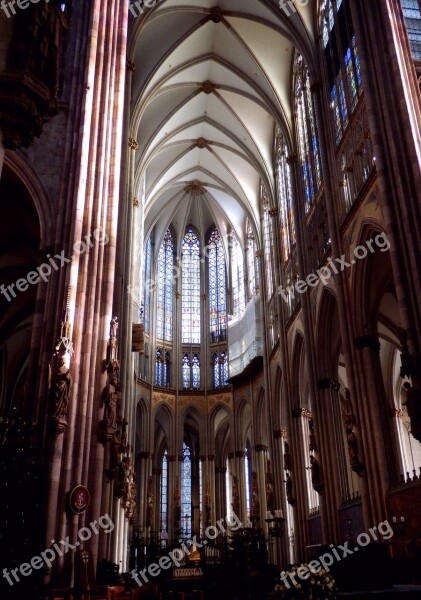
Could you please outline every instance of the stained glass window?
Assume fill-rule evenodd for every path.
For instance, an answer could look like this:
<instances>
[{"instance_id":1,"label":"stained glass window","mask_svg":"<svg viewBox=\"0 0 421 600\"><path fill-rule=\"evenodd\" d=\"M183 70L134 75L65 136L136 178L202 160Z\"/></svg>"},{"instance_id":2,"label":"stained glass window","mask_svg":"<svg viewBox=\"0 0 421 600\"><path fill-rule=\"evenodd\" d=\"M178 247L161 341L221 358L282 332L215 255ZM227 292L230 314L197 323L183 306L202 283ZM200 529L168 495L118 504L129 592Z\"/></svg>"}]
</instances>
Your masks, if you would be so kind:
<instances>
[{"instance_id":1,"label":"stained glass window","mask_svg":"<svg viewBox=\"0 0 421 600\"><path fill-rule=\"evenodd\" d=\"M280 218L281 253L283 262L287 261L290 255L292 248L295 244L295 229L292 204L291 170L288 161L288 152L286 144L283 137L277 143L279 149L277 159L278 193L278 202Z\"/></svg>"},{"instance_id":2,"label":"stained glass window","mask_svg":"<svg viewBox=\"0 0 421 600\"><path fill-rule=\"evenodd\" d=\"M253 229L249 220L247 220L246 227L247 249L247 261L248 283L248 296L251 298L259 292L259 278L258 265L256 257L257 246Z\"/></svg>"},{"instance_id":3,"label":"stained glass window","mask_svg":"<svg viewBox=\"0 0 421 600\"><path fill-rule=\"evenodd\" d=\"M358 92L356 80L354 71L353 56L350 48L348 48L345 55L345 61L347 76L348 83L348 87L350 91L351 97L351 111L355 108L358 98Z\"/></svg>"},{"instance_id":4,"label":"stained glass window","mask_svg":"<svg viewBox=\"0 0 421 600\"><path fill-rule=\"evenodd\" d=\"M192 533L192 472L191 453L189 448L184 442L183 447L183 460L181 464L181 526L184 539L185 538L190 538Z\"/></svg>"},{"instance_id":5,"label":"stained glass window","mask_svg":"<svg viewBox=\"0 0 421 600\"><path fill-rule=\"evenodd\" d=\"M227 353L225 350L221 352L214 352L212 356L213 378L213 384L215 388L221 387L227 385L228 373L228 358Z\"/></svg>"},{"instance_id":6,"label":"stained glass window","mask_svg":"<svg viewBox=\"0 0 421 600\"><path fill-rule=\"evenodd\" d=\"M224 248L222 240L216 227L211 233L208 240L208 251L209 295L210 329L211 343L220 341L226 339L227 331L226 291L226 269Z\"/></svg>"},{"instance_id":7,"label":"stained glass window","mask_svg":"<svg viewBox=\"0 0 421 600\"><path fill-rule=\"evenodd\" d=\"M188 226L183 240L182 249L182 343L200 344L201 340L201 328L200 324L201 312L200 273L200 243L198 238L192 227Z\"/></svg>"},{"instance_id":8,"label":"stained glass window","mask_svg":"<svg viewBox=\"0 0 421 600\"><path fill-rule=\"evenodd\" d=\"M162 459L161 466L160 505L160 515L161 531L167 531L168 527L168 454L166 449L164 453Z\"/></svg>"},{"instance_id":9,"label":"stained glass window","mask_svg":"<svg viewBox=\"0 0 421 600\"><path fill-rule=\"evenodd\" d=\"M267 289L267 300L272 297L274 290L274 278L273 233L273 219L268 209L265 209L263 213L263 227L264 249L264 258Z\"/></svg>"},{"instance_id":10,"label":"stained glass window","mask_svg":"<svg viewBox=\"0 0 421 600\"><path fill-rule=\"evenodd\" d=\"M421 61L421 12L418 0L401 0L401 4L410 45L414 60Z\"/></svg>"},{"instance_id":11,"label":"stained glass window","mask_svg":"<svg viewBox=\"0 0 421 600\"><path fill-rule=\"evenodd\" d=\"M192 362L192 386L195 390L196 389L200 388L200 363L199 356L197 353L193 355Z\"/></svg>"},{"instance_id":12,"label":"stained glass window","mask_svg":"<svg viewBox=\"0 0 421 600\"><path fill-rule=\"evenodd\" d=\"M357 76L358 88L361 89L362 87L362 77L361 72L360 61L356 44L356 39L354 35L352 39L352 43L354 58L354 62Z\"/></svg>"},{"instance_id":13,"label":"stained glass window","mask_svg":"<svg viewBox=\"0 0 421 600\"><path fill-rule=\"evenodd\" d=\"M200 522L200 538L203 539L203 517L202 519L203 513L203 471L202 460L199 460L199 500Z\"/></svg>"},{"instance_id":14,"label":"stained glass window","mask_svg":"<svg viewBox=\"0 0 421 600\"><path fill-rule=\"evenodd\" d=\"M308 213L321 185L322 177L317 127L315 119L315 114L308 70L303 61L302 56L297 56L295 72L296 76L295 85L295 105L296 109L300 156L300 161L303 175L305 191L305 212Z\"/></svg>"},{"instance_id":15,"label":"stained glass window","mask_svg":"<svg viewBox=\"0 0 421 600\"><path fill-rule=\"evenodd\" d=\"M182 362L182 380L183 388L186 389L190 388L191 374L191 368L190 359L188 354L184 354Z\"/></svg>"},{"instance_id":16,"label":"stained glass window","mask_svg":"<svg viewBox=\"0 0 421 600\"><path fill-rule=\"evenodd\" d=\"M336 142L339 143L348 124L349 116L355 108L362 90L362 81L360 63L349 4L350 0L324 0L321 6L321 25L326 63L331 94L331 108L336 130Z\"/></svg>"},{"instance_id":17,"label":"stained glass window","mask_svg":"<svg viewBox=\"0 0 421 600\"><path fill-rule=\"evenodd\" d=\"M156 352L155 373L155 385L165 387L169 387L170 383L170 352L162 349L158 348Z\"/></svg>"},{"instance_id":18,"label":"stained glass window","mask_svg":"<svg viewBox=\"0 0 421 600\"><path fill-rule=\"evenodd\" d=\"M194 353L192 356L190 353L184 353L182 361L182 383L184 389L199 389L201 384L200 377L200 358L198 353Z\"/></svg>"},{"instance_id":19,"label":"stained glass window","mask_svg":"<svg viewBox=\"0 0 421 600\"><path fill-rule=\"evenodd\" d=\"M237 237L233 232L231 235L231 263L232 285L233 313L236 317L240 316L244 310L245 306L245 292L244 269L244 262L242 249Z\"/></svg>"},{"instance_id":20,"label":"stained glass window","mask_svg":"<svg viewBox=\"0 0 421 600\"><path fill-rule=\"evenodd\" d=\"M244 469L245 480L246 504L246 513L248 520L250 520L251 512L251 470L250 457L248 448L247 446L245 450Z\"/></svg>"},{"instance_id":21,"label":"stained glass window","mask_svg":"<svg viewBox=\"0 0 421 600\"><path fill-rule=\"evenodd\" d=\"M331 91L331 108L333 112L335 121L336 131L336 141L339 142L341 138L342 134L342 123L339 105L339 101L337 87L338 86L334 85Z\"/></svg>"},{"instance_id":22,"label":"stained glass window","mask_svg":"<svg viewBox=\"0 0 421 600\"><path fill-rule=\"evenodd\" d=\"M144 323L145 331L148 335L150 332L150 311L151 301L152 267L152 237L153 236L149 235L146 242L144 252L144 267L143 271L144 291L143 305L144 315Z\"/></svg>"},{"instance_id":23,"label":"stained glass window","mask_svg":"<svg viewBox=\"0 0 421 600\"><path fill-rule=\"evenodd\" d=\"M159 340L170 342L172 341L173 315L173 289L174 285L173 278L173 267L174 245L172 231L168 229L162 242L158 256L157 269L157 306L156 325L157 331L156 335Z\"/></svg>"}]
</instances>

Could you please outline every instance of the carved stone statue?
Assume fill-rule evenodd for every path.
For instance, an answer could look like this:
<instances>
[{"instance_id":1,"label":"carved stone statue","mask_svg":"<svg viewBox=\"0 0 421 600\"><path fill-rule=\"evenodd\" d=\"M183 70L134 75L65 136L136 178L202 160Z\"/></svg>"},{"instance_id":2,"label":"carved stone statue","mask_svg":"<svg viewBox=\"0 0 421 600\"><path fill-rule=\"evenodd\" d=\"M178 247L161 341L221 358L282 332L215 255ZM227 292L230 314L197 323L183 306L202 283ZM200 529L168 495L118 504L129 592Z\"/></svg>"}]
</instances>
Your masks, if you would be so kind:
<instances>
[{"instance_id":1,"label":"carved stone statue","mask_svg":"<svg viewBox=\"0 0 421 600\"><path fill-rule=\"evenodd\" d=\"M68 410L69 396L71 387L72 379L70 372L70 361L73 351L72 342L66 338L62 338L58 342L51 360L50 367L50 375L49 390L51 409L51 418L57 420L66 420Z\"/></svg>"},{"instance_id":2,"label":"carved stone statue","mask_svg":"<svg viewBox=\"0 0 421 600\"><path fill-rule=\"evenodd\" d=\"M284 468L287 472L288 471L292 470L292 459L289 448L289 445L286 441L284 444Z\"/></svg>"},{"instance_id":3,"label":"carved stone statue","mask_svg":"<svg viewBox=\"0 0 421 600\"><path fill-rule=\"evenodd\" d=\"M310 458L311 478L313 489L320 494L323 490L323 485L321 475L321 471L320 466L315 456L311 455Z\"/></svg>"},{"instance_id":4,"label":"carved stone statue","mask_svg":"<svg viewBox=\"0 0 421 600\"><path fill-rule=\"evenodd\" d=\"M267 461L266 480L266 504L268 512L274 510L274 497L272 477L271 470L270 461Z\"/></svg>"},{"instance_id":5,"label":"carved stone statue","mask_svg":"<svg viewBox=\"0 0 421 600\"><path fill-rule=\"evenodd\" d=\"M128 517L129 521L133 521L136 515L136 509L137 505L136 500L136 486L134 474L131 472L129 472L126 483L125 503L126 515Z\"/></svg>"},{"instance_id":6,"label":"carved stone statue","mask_svg":"<svg viewBox=\"0 0 421 600\"><path fill-rule=\"evenodd\" d=\"M60 9L59 3L55 0L48 1L30 5L20 16L18 29L15 42L13 66L28 72L44 83L50 90L52 98L56 98L58 93L59 81L60 53L63 35L68 26L68 21L66 13Z\"/></svg>"},{"instance_id":7,"label":"carved stone statue","mask_svg":"<svg viewBox=\"0 0 421 600\"><path fill-rule=\"evenodd\" d=\"M110 382L104 389L104 421L107 429L117 429L117 408L119 397L118 387L118 383L116 377L112 376Z\"/></svg>"},{"instance_id":8,"label":"carved stone statue","mask_svg":"<svg viewBox=\"0 0 421 600\"><path fill-rule=\"evenodd\" d=\"M421 395L418 389L414 388L406 381L403 386L406 393L406 402L403 403L407 410L411 423L411 433L416 440L421 441Z\"/></svg>"},{"instance_id":9,"label":"carved stone statue","mask_svg":"<svg viewBox=\"0 0 421 600\"><path fill-rule=\"evenodd\" d=\"M234 513L238 515L240 512L239 491L238 479L236 476L232 476L232 508Z\"/></svg>"},{"instance_id":10,"label":"carved stone statue","mask_svg":"<svg viewBox=\"0 0 421 600\"><path fill-rule=\"evenodd\" d=\"M288 502L291 506L295 506L296 502L296 499L294 498L293 491L293 481L289 473L287 473L285 482L286 486L286 497Z\"/></svg>"},{"instance_id":11,"label":"carved stone statue","mask_svg":"<svg viewBox=\"0 0 421 600\"><path fill-rule=\"evenodd\" d=\"M358 440L353 430L356 421L353 412L352 403L349 390L346 388L345 403L343 417L347 438L349 459L351 469L358 474L363 470L363 464L360 462L358 454Z\"/></svg>"},{"instance_id":12,"label":"carved stone statue","mask_svg":"<svg viewBox=\"0 0 421 600\"><path fill-rule=\"evenodd\" d=\"M118 324L118 320L116 316L114 316L110 323L110 329L108 346L107 351L107 361L108 365L113 365L118 364L118 347L117 342Z\"/></svg>"}]
</instances>

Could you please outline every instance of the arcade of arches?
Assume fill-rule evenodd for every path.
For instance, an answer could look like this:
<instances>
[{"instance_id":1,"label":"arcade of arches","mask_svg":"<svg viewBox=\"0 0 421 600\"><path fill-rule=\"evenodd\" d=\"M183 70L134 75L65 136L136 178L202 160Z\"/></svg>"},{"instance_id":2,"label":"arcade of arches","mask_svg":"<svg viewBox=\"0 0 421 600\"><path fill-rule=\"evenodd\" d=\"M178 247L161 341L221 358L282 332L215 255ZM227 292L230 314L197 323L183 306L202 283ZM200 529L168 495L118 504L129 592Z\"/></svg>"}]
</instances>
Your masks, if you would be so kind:
<instances>
[{"instance_id":1,"label":"arcade of arches","mask_svg":"<svg viewBox=\"0 0 421 600\"><path fill-rule=\"evenodd\" d=\"M318 549L351 540L387 519L394 535L373 545L371 556L396 574L387 584L416 583L421 541L421 284L420 271L421 191L421 3L417 0L311 0L295 3L270 0L194 0L52 2L0 12L0 323L1 569L14 570L57 540L76 540L80 530L107 513L114 526L110 533L102 529L74 552L57 555L51 567L1 583L4 596L39 597L46 588L86 589L93 586L95 568L106 583L115 562L123 574L145 566L181 539L205 539L207 528L235 513L245 537L262 541L264 560L279 569L316 558ZM225 561L223 534L198 554L204 571ZM266 598L245 585L237 597Z\"/></svg>"}]
</instances>

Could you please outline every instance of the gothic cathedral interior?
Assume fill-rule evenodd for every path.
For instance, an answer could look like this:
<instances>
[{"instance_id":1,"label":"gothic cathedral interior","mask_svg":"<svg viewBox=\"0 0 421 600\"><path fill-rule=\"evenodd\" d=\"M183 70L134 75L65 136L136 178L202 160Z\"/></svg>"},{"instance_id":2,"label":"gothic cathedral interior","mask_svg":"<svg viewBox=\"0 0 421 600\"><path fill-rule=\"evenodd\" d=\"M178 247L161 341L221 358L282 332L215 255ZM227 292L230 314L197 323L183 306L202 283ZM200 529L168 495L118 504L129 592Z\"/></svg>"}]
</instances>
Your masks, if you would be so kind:
<instances>
[{"instance_id":1,"label":"gothic cathedral interior","mask_svg":"<svg viewBox=\"0 0 421 600\"><path fill-rule=\"evenodd\" d=\"M421 598L421 0L1 0L0 5L0 569L0 598L45 600L79 598L250 600L313 598Z\"/></svg>"}]
</instances>

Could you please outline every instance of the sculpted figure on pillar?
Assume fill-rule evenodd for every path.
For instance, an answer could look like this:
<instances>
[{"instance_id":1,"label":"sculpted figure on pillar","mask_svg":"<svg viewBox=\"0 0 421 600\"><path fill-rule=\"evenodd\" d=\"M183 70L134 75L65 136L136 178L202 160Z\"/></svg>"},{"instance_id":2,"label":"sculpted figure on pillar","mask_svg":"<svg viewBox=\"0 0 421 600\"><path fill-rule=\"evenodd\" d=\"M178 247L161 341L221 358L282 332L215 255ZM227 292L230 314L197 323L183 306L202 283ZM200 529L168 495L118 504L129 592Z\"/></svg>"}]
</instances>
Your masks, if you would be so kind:
<instances>
[{"instance_id":1,"label":"sculpted figure on pillar","mask_svg":"<svg viewBox=\"0 0 421 600\"><path fill-rule=\"evenodd\" d=\"M266 478L266 503L268 511L274 511L274 499L273 484L271 470L270 462L268 459L267 463Z\"/></svg>"},{"instance_id":2,"label":"sculpted figure on pillar","mask_svg":"<svg viewBox=\"0 0 421 600\"><path fill-rule=\"evenodd\" d=\"M241 514L240 513L239 489L238 483L238 479L237 477L233 475L232 478L232 506L233 512L237 515Z\"/></svg>"},{"instance_id":3,"label":"sculpted figure on pillar","mask_svg":"<svg viewBox=\"0 0 421 600\"><path fill-rule=\"evenodd\" d=\"M115 370L119 368L118 355L118 344L117 340L118 328L118 319L115 315L110 323L110 329L107 350L106 367L109 368L115 369Z\"/></svg>"},{"instance_id":4,"label":"sculpted figure on pillar","mask_svg":"<svg viewBox=\"0 0 421 600\"><path fill-rule=\"evenodd\" d=\"M126 516L132 523L136 516L137 507L136 498L136 485L134 473L133 474L132 469L130 469L127 477L125 494L124 497L124 504Z\"/></svg>"},{"instance_id":5,"label":"sculpted figure on pillar","mask_svg":"<svg viewBox=\"0 0 421 600\"><path fill-rule=\"evenodd\" d=\"M57 433L61 433L67 428L67 419L69 398L72 380L70 372L70 362L73 351L73 346L71 341L66 337L61 337L58 341L51 359L49 371L49 388L50 414L51 420Z\"/></svg>"},{"instance_id":6,"label":"sculpted figure on pillar","mask_svg":"<svg viewBox=\"0 0 421 600\"><path fill-rule=\"evenodd\" d=\"M354 432L355 418L353 412L352 404L349 390L346 388L346 393L344 413L344 424L347 436L348 451L351 469L359 475L363 469L363 465L359 459L359 449L358 440Z\"/></svg>"},{"instance_id":7,"label":"sculpted figure on pillar","mask_svg":"<svg viewBox=\"0 0 421 600\"><path fill-rule=\"evenodd\" d=\"M292 458L291 456L288 442L284 441L284 468L287 472L288 471L292 470Z\"/></svg>"},{"instance_id":8,"label":"sculpted figure on pillar","mask_svg":"<svg viewBox=\"0 0 421 600\"><path fill-rule=\"evenodd\" d=\"M285 482L286 486L286 497L288 502L291 506L295 506L296 502L296 499L294 498L293 489L293 481L289 473L287 473Z\"/></svg>"},{"instance_id":9,"label":"sculpted figure on pillar","mask_svg":"<svg viewBox=\"0 0 421 600\"><path fill-rule=\"evenodd\" d=\"M257 474L254 470L252 473L252 502L251 513L253 517L259 518L260 516L260 509L259 494L258 487Z\"/></svg>"},{"instance_id":10,"label":"sculpted figure on pillar","mask_svg":"<svg viewBox=\"0 0 421 600\"><path fill-rule=\"evenodd\" d=\"M15 48L15 58L14 62L17 68L27 71L45 84L50 90L52 98L56 98L58 94L59 83L60 53L64 33L68 28L68 21L66 13L60 9L59 3L53 0L49 2L42 2L38 4L32 4L19 15L18 35L16 35Z\"/></svg>"},{"instance_id":11,"label":"sculpted figure on pillar","mask_svg":"<svg viewBox=\"0 0 421 600\"><path fill-rule=\"evenodd\" d=\"M104 389L104 421L106 426L108 430L117 430L117 407L119 398L118 385L117 377L113 374L111 377L110 382Z\"/></svg>"},{"instance_id":12,"label":"sculpted figure on pillar","mask_svg":"<svg viewBox=\"0 0 421 600\"><path fill-rule=\"evenodd\" d=\"M323 490L323 486L321 474L321 469L319 464L317 460L314 455L311 455L310 458L311 480L313 489L320 494Z\"/></svg>"},{"instance_id":13,"label":"sculpted figure on pillar","mask_svg":"<svg viewBox=\"0 0 421 600\"><path fill-rule=\"evenodd\" d=\"M405 382L403 386L406 393L406 400L403 404L406 406L411 423L411 433L416 440L421 441L421 395L420 391L416 388L412 387L409 382Z\"/></svg>"}]
</instances>

